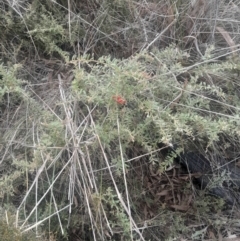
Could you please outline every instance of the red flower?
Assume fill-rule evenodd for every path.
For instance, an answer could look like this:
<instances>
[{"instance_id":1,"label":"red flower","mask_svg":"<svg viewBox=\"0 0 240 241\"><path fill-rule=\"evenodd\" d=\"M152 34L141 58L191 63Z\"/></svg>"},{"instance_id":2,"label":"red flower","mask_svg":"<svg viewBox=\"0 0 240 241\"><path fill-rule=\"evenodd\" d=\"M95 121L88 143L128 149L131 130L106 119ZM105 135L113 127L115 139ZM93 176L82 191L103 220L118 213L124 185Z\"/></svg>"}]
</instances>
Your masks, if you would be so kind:
<instances>
[{"instance_id":1,"label":"red flower","mask_svg":"<svg viewBox=\"0 0 240 241\"><path fill-rule=\"evenodd\" d=\"M116 95L112 96L112 99L116 101L117 103L121 105L125 105L127 102L124 98L119 95Z\"/></svg>"}]
</instances>

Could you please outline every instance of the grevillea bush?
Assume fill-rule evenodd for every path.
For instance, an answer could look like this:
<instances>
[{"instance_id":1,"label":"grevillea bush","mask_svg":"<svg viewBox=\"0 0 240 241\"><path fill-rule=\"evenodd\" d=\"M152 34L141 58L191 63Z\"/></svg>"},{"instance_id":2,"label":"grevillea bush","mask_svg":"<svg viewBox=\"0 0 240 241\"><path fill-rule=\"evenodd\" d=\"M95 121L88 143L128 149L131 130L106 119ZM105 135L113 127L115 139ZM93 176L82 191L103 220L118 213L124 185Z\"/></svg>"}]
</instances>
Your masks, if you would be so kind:
<instances>
[{"instance_id":1,"label":"grevillea bush","mask_svg":"<svg viewBox=\"0 0 240 241\"><path fill-rule=\"evenodd\" d=\"M130 0L111 1L107 0L93 1L30 1L7 1L1 3L0 28L2 35L0 46L0 198L2 211L0 215L2 240L22 240L22 237L53 240L170 240L191 238L197 240L240 235L237 226L238 214L229 216L223 200L206 195L205 191L195 189L189 177L175 161L176 155L167 151L173 145L177 151L197 151L213 161L222 156L231 161L237 159L239 154L239 76L238 37L239 1L168 1L142 1L134 2ZM226 171L213 180L212 186L230 178ZM11 211L11 223L6 217L6 210Z\"/></svg>"}]
</instances>

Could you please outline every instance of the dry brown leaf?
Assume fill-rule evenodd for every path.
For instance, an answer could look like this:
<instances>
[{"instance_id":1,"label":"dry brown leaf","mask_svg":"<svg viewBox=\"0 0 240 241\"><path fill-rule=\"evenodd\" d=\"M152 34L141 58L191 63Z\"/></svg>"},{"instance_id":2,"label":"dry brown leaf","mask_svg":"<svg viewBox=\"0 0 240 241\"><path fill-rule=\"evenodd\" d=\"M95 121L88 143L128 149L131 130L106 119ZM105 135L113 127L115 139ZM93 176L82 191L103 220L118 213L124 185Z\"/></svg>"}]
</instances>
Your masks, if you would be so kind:
<instances>
[{"instance_id":1,"label":"dry brown leaf","mask_svg":"<svg viewBox=\"0 0 240 241\"><path fill-rule=\"evenodd\" d=\"M184 179L180 178L177 179L175 178L171 181L175 184L182 184Z\"/></svg>"},{"instance_id":2,"label":"dry brown leaf","mask_svg":"<svg viewBox=\"0 0 240 241\"><path fill-rule=\"evenodd\" d=\"M181 203L181 197L179 193L177 195L178 202Z\"/></svg>"},{"instance_id":3,"label":"dry brown leaf","mask_svg":"<svg viewBox=\"0 0 240 241\"><path fill-rule=\"evenodd\" d=\"M208 234L209 238L214 239L212 240L216 240L216 237L212 231L210 231L212 230L208 231Z\"/></svg>"},{"instance_id":4,"label":"dry brown leaf","mask_svg":"<svg viewBox=\"0 0 240 241\"><path fill-rule=\"evenodd\" d=\"M150 210L149 213L150 217L154 217L155 215L155 213L154 212Z\"/></svg>"},{"instance_id":5,"label":"dry brown leaf","mask_svg":"<svg viewBox=\"0 0 240 241\"><path fill-rule=\"evenodd\" d=\"M173 196L171 195L167 196L165 196L165 202L173 199Z\"/></svg>"},{"instance_id":6,"label":"dry brown leaf","mask_svg":"<svg viewBox=\"0 0 240 241\"><path fill-rule=\"evenodd\" d=\"M189 206L193 198L193 195L192 194L188 196L187 206L188 204Z\"/></svg>"},{"instance_id":7,"label":"dry brown leaf","mask_svg":"<svg viewBox=\"0 0 240 241\"><path fill-rule=\"evenodd\" d=\"M145 219L147 218L147 207L148 206L144 205L144 210L143 211Z\"/></svg>"},{"instance_id":8,"label":"dry brown leaf","mask_svg":"<svg viewBox=\"0 0 240 241\"><path fill-rule=\"evenodd\" d=\"M189 206L185 205L171 205L171 207L177 210L182 211L187 211L189 208Z\"/></svg>"},{"instance_id":9,"label":"dry brown leaf","mask_svg":"<svg viewBox=\"0 0 240 241\"><path fill-rule=\"evenodd\" d=\"M156 194L158 196L164 196L168 195L169 191L170 190L164 190Z\"/></svg>"},{"instance_id":10,"label":"dry brown leaf","mask_svg":"<svg viewBox=\"0 0 240 241\"><path fill-rule=\"evenodd\" d=\"M179 176L180 181L181 180L184 180L185 181L189 179L189 175L182 175L184 176Z\"/></svg>"},{"instance_id":11,"label":"dry brown leaf","mask_svg":"<svg viewBox=\"0 0 240 241\"><path fill-rule=\"evenodd\" d=\"M173 6L175 5L171 5L170 7L169 5L167 12L168 12L168 16L167 20L168 24L169 24L174 21L175 16L174 15L174 11Z\"/></svg>"}]
</instances>

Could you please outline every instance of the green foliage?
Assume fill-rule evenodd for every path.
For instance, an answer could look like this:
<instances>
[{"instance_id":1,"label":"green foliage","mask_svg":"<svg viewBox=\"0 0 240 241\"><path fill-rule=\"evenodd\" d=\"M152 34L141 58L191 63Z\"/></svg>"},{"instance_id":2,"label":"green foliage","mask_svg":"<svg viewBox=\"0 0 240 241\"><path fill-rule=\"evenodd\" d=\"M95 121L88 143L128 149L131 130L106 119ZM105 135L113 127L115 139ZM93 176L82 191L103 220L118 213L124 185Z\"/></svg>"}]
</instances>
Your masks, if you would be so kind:
<instances>
[{"instance_id":1,"label":"green foliage","mask_svg":"<svg viewBox=\"0 0 240 241\"><path fill-rule=\"evenodd\" d=\"M117 195L114 194L112 189L111 188L107 188L106 193L102 195L102 202L105 207L105 211L109 209L108 213L109 215L109 221L112 228L116 230L120 228L122 235L125 239L126 240L130 239L131 235L130 226L130 222L128 217L124 211L122 206L117 196Z\"/></svg>"},{"instance_id":2,"label":"green foliage","mask_svg":"<svg viewBox=\"0 0 240 241\"><path fill-rule=\"evenodd\" d=\"M16 74L18 70L21 66L19 65L15 65L9 68L6 68L2 63L0 66L0 80L1 78L0 87L0 104L4 95L9 94L14 94L14 98L23 97L23 91L21 88L21 86L24 82L16 78Z\"/></svg>"},{"instance_id":3,"label":"green foliage","mask_svg":"<svg viewBox=\"0 0 240 241\"><path fill-rule=\"evenodd\" d=\"M3 213L3 211L4 210L0 209L0 218L1 216L0 225L0 239L6 241L43 241L45 240L43 236L44 235L42 235L37 238L35 233L31 232L32 233L21 233L21 230L15 226L14 221L12 214L9 212ZM6 221L6 217L7 219L9 221Z\"/></svg>"},{"instance_id":4,"label":"green foliage","mask_svg":"<svg viewBox=\"0 0 240 241\"><path fill-rule=\"evenodd\" d=\"M207 148L214 143L218 142L221 135L233 136L238 135L238 128L233 120L237 120L239 115L239 110L233 103L229 103L225 96L227 91L216 85L211 85L204 81L198 81L199 77L205 75L205 73L212 74L217 73L214 71L230 71L237 68L237 64L229 63L208 64L194 67L190 71L190 77L184 89L185 84L177 81L177 77L186 72L186 69L181 65L180 58L188 55L176 48L176 46L172 46L160 51L155 50L154 54L142 53L126 60L118 60L107 57L103 57L95 62L84 57L78 61L92 67L89 72L83 68L75 70L75 79L72 84L72 88L77 99L88 104L90 108L94 108L93 115L96 125L96 131L106 147L110 147L114 142L117 149L119 137L123 146L123 153L125 153L125 149L130 143L135 142L139 143L142 147L150 152L156 148L157 143L176 143L179 141L185 142L185 145L190 141L194 140L197 136L199 141L208 140L205 144ZM120 96L126 100L127 104L123 105L119 104L114 100L115 96ZM172 108L175 97L181 95L178 103ZM234 109L233 115L229 115L229 109ZM120 159L120 157L116 156L113 158ZM212 105L215 101L218 105ZM168 166L170 163L162 165Z\"/></svg>"},{"instance_id":5,"label":"green foliage","mask_svg":"<svg viewBox=\"0 0 240 241\"><path fill-rule=\"evenodd\" d=\"M20 114L23 110L26 115L19 117L16 113L11 120L15 123L10 125L8 129L1 135L1 144L6 147L1 154L1 172L6 174L0 176L0 199L3 206L8 207L13 205L18 206L22 200L23 196L25 195L33 181L33 175L43 164L43 158L47 162L57 155L55 147L48 153L48 149L56 145L56 148L61 148L65 144L64 137L64 125L50 112L43 110L42 106L33 99L30 94L24 91L23 86L26 82L17 78L18 65L11 68L7 68L2 65L0 67L2 97L1 102L2 113L14 110L21 102L21 107ZM51 199L51 195L48 195L39 207L37 216L44 219L50 212L52 206ZM43 195L48 188L49 182L44 182L39 184L39 196ZM31 203L29 207L33 208L36 202L35 195L31 192L26 200ZM38 124L37 132L33 131L29 134L26 131L34 122ZM54 178L54 171L59 171L60 163L49 170ZM11 229L4 228L7 236L16 231ZM29 240L24 238L19 231L19 240ZM19 217L23 218L26 214L26 209L23 216L21 212ZM33 152L32 146L37 145ZM36 142L32 142L36 135ZM43 177L47 180L49 176ZM14 140L19 140L16 144ZM9 240L4 235L4 239ZM1 224L5 227L7 225ZM29 219L32 221L32 217Z\"/></svg>"},{"instance_id":6,"label":"green foliage","mask_svg":"<svg viewBox=\"0 0 240 241\"><path fill-rule=\"evenodd\" d=\"M1 199L12 203L12 198L19 191L21 182L23 190L27 191L27 184L23 182L22 176L36 169L42 169L41 177L46 181L38 185L38 196L44 195L44 201L38 204L38 211L34 214L41 219L55 211L55 202L58 201L58 208L63 208L68 202L67 198L68 188L68 170L62 170L63 165L67 162L76 148L72 146L72 137L76 143L80 137L87 141L93 134L98 136L117 171L115 178L122 192L126 186L120 181L123 176L123 171L127 173L132 165L122 165L122 160L128 160L131 148L135 143L146 153L154 152L160 143L170 144L180 142L186 146L196 138L202 144L207 148L211 147L218 141L221 136L240 135L236 124L238 120L239 110L233 106L235 100L231 98L232 103L227 103L226 93L234 95L232 86L211 86L205 81L199 81L200 77L212 71L216 66L206 65L203 71L197 66L188 70L181 65L181 56L188 57L185 53L180 51L173 45L161 51L155 50L151 53L143 52L124 60L113 59L107 56L101 57L97 61L87 56L71 61L75 65L74 76L68 101L58 104L58 116L50 109L45 110L30 97L26 98L25 102L32 104L31 113L35 113L38 108L39 113L22 122L26 124L34 117L38 124L37 133L31 133L38 138L34 150L29 156L31 158L26 161L20 157L5 159L5 165L11 167L9 171L10 175L1 180ZM104 182L99 182L99 188L106 191L101 197L101 202L108 216L108 221L113 229L120 229L127 239L131 233L129 219L124 211L120 206L119 200L112 188L106 186ZM81 114L86 117L90 113L95 124L82 127L79 123L73 135L68 126L69 122L61 121L66 118L64 108L68 103L71 110L73 101L78 103L81 108ZM2 68L3 84L11 90L16 90L22 94L21 83L15 76L14 72L10 75ZM99 154L102 150L95 138L88 147L93 165L100 166L103 158ZM148 160L159 164L159 172L163 173L173 164L174 156L169 156L162 162L157 155L151 154ZM231 72L232 67L237 68L233 63L229 64L223 63L218 64L218 69ZM30 193L26 202L31 203L29 211L34 208L35 193ZM58 218L54 217L49 220L51 231L57 226ZM190 77L187 82L178 81L179 77L187 71ZM71 147L67 150L69 156L65 161L62 155L66 145ZM61 173L50 193L47 193L48 188L58 175ZM182 219L180 218L176 223L175 231L179 232ZM23 133L15 130L15 138L22 138ZM60 217L66 222L67 218L66 213L61 213ZM118 103L118 97L122 97L123 103ZM74 167L77 171L82 172L81 168ZM71 117L75 120L77 112ZM229 109L234 109L230 116ZM11 130L4 138L11 135ZM79 63L84 67L78 69ZM34 215L29 218L32 223ZM32 151L26 148L27 153ZM177 96L181 97L175 102ZM29 142L32 138L26 138ZM152 205L151 199L148 205ZM85 150L81 151L86 155ZM214 105L215 101L219 105Z\"/></svg>"},{"instance_id":7,"label":"green foliage","mask_svg":"<svg viewBox=\"0 0 240 241\"><path fill-rule=\"evenodd\" d=\"M29 29L28 33L32 38L35 44L39 44L41 49L45 49L47 54L57 53L67 61L68 61L68 53L62 50L59 46L67 42L68 40L64 27L63 28L62 23L64 16L61 12L54 11L53 9L47 10L43 4L38 1L33 2L31 10L27 16L26 14L27 20L26 20L29 25Z\"/></svg>"},{"instance_id":8,"label":"green foliage","mask_svg":"<svg viewBox=\"0 0 240 241\"><path fill-rule=\"evenodd\" d=\"M0 221L0 236L1 240L10 241L14 240L17 241L21 241L26 240L26 241L30 240L29 238L25 236L25 237L22 236L20 232L20 231L13 227L10 227L6 222L2 221Z\"/></svg>"}]
</instances>

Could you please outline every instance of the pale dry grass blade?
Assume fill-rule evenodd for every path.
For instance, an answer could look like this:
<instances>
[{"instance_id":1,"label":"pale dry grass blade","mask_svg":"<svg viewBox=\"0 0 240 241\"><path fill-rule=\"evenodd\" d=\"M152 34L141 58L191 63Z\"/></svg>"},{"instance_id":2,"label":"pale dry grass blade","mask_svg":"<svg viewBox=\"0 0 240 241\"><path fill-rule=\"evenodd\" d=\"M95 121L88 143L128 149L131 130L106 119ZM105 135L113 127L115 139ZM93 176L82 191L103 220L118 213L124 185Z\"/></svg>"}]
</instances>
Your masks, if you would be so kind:
<instances>
[{"instance_id":1,"label":"pale dry grass blade","mask_svg":"<svg viewBox=\"0 0 240 241\"><path fill-rule=\"evenodd\" d=\"M141 240L145 240L140 231L138 228L137 224L136 224L131 215L129 212L129 210L122 197L121 193L120 193L115 180L111 169L109 163L109 161L103 147L100 139L99 136L97 136L98 142L100 146L102 153L103 156L107 166L109 173L110 176L116 192L118 198L123 208L126 212L128 216L131 223L131 225L135 230L141 239ZM91 121L93 126L96 128L95 125L95 123L91 115Z\"/></svg>"},{"instance_id":2,"label":"pale dry grass blade","mask_svg":"<svg viewBox=\"0 0 240 241\"><path fill-rule=\"evenodd\" d=\"M232 52L235 56L236 54L236 52L237 50L235 42L234 42L229 33L230 32L228 32L225 30L223 29L225 28L219 27L217 25L216 29L221 33L223 37L226 41L231 49Z\"/></svg>"},{"instance_id":3,"label":"pale dry grass blade","mask_svg":"<svg viewBox=\"0 0 240 241\"><path fill-rule=\"evenodd\" d=\"M126 172L125 161L123 155L121 140L120 126L118 116L117 118L117 125L119 138L118 142L119 141L120 154L121 158L122 170L124 182L126 193L126 198L128 211L128 215L130 216L129 220L132 220L133 220L131 213L131 208L129 198L128 184L127 183ZM131 237L133 239L132 229L132 225L131 221L130 221L130 225Z\"/></svg>"},{"instance_id":4,"label":"pale dry grass blade","mask_svg":"<svg viewBox=\"0 0 240 241\"><path fill-rule=\"evenodd\" d=\"M61 175L62 173L67 167L71 162L72 161L72 157L71 157L62 168L61 170L54 179L51 184L43 195L38 201L35 206L31 211L24 221L22 225L21 226L22 229L27 222L31 216L35 211L38 206L44 199L47 194L52 190L53 186L58 179Z\"/></svg>"},{"instance_id":5,"label":"pale dry grass blade","mask_svg":"<svg viewBox=\"0 0 240 241\"><path fill-rule=\"evenodd\" d=\"M59 212L55 212L50 215L42 220L40 221L39 221L33 225L30 226L25 228L22 232L23 232L23 233L33 229L35 228L44 222L48 220L52 217L58 214L59 213L60 213L66 209L70 207L68 206L71 204L67 205L63 208L59 210L57 211ZM23 227L22 228L23 230Z\"/></svg>"}]
</instances>

